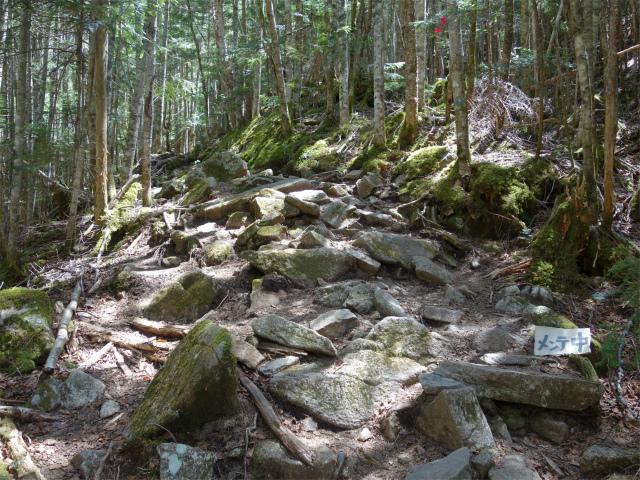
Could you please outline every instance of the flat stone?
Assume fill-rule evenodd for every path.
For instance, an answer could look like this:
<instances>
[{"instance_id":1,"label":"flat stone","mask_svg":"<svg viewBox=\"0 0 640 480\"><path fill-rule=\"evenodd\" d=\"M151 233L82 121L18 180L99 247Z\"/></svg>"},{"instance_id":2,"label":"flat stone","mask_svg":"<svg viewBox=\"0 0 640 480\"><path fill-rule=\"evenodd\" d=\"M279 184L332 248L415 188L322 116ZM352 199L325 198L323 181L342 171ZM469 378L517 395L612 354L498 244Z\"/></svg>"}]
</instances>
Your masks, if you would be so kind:
<instances>
[{"instance_id":1,"label":"flat stone","mask_svg":"<svg viewBox=\"0 0 640 480\"><path fill-rule=\"evenodd\" d=\"M405 386L415 384L418 380L418 376L425 371L425 367L410 359L399 357L392 357L379 352L368 350L361 350L356 352L350 353L343 357L343 363L340 369L340 373L344 375L348 375L363 381L367 384L376 386L388 382L395 382Z\"/></svg>"},{"instance_id":2,"label":"flat stone","mask_svg":"<svg viewBox=\"0 0 640 480\"><path fill-rule=\"evenodd\" d=\"M418 239L397 234L387 233L374 231L372 232L366 232L353 241L353 246L364 248L375 259L384 264L395 265L399 265L406 269L413 269L413 257L425 257L431 259L437 255L438 249L436 245L428 240Z\"/></svg>"},{"instance_id":3,"label":"flat stone","mask_svg":"<svg viewBox=\"0 0 640 480\"><path fill-rule=\"evenodd\" d=\"M364 253L354 248L346 247L343 251L355 258L357 266L361 270L365 273L372 275L376 275L381 267L381 263L373 259Z\"/></svg>"},{"instance_id":4,"label":"flat stone","mask_svg":"<svg viewBox=\"0 0 640 480\"><path fill-rule=\"evenodd\" d=\"M113 400L106 400L102 405L100 411L100 418L104 419L110 417L114 415L120 411L120 404Z\"/></svg>"},{"instance_id":5,"label":"flat stone","mask_svg":"<svg viewBox=\"0 0 640 480\"><path fill-rule=\"evenodd\" d=\"M379 312L382 318L391 316L396 317L402 317L409 316L404 310L399 301L389 293L377 287L373 290L373 305L375 310Z\"/></svg>"},{"instance_id":6,"label":"flat stone","mask_svg":"<svg viewBox=\"0 0 640 480\"><path fill-rule=\"evenodd\" d=\"M545 360L542 356L508 354L501 352L489 353L485 354L479 358L480 361L488 365L506 365L523 366L527 367L548 362L553 362L556 360L547 359Z\"/></svg>"},{"instance_id":7,"label":"flat stone","mask_svg":"<svg viewBox=\"0 0 640 480\"><path fill-rule=\"evenodd\" d=\"M373 292L376 287L368 284L357 284L349 290L349 294L342 306L360 314L367 314L371 312L374 307Z\"/></svg>"},{"instance_id":8,"label":"flat stone","mask_svg":"<svg viewBox=\"0 0 640 480\"><path fill-rule=\"evenodd\" d=\"M423 306L422 317L428 320L444 323L454 324L458 324L463 314L463 312L456 310L452 310L444 308L433 306Z\"/></svg>"},{"instance_id":9,"label":"flat stone","mask_svg":"<svg viewBox=\"0 0 640 480\"><path fill-rule=\"evenodd\" d=\"M594 475L608 474L617 471L623 471L631 467L636 467L640 462L640 454L636 451L626 450L616 446L594 445L586 449L580 458L580 468L581 472Z\"/></svg>"},{"instance_id":10,"label":"flat stone","mask_svg":"<svg viewBox=\"0 0 640 480\"><path fill-rule=\"evenodd\" d=\"M443 458L426 464L413 467L406 476L404 480L472 480L472 475L470 461L472 453L468 448L462 447Z\"/></svg>"},{"instance_id":11,"label":"flat stone","mask_svg":"<svg viewBox=\"0 0 640 480\"><path fill-rule=\"evenodd\" d=\"M327 194L332 197L342 197L348 195L348 192L345 185L339 184L331 186L327 191Z\"/></svg>"},{"instance_id":12,"label":"flat stone","mask_svg":"<svg viewBox=\"0 0 640 480\"><path fill-rule=\"evenodd\" d=\"M255 234L258 239L258 243L262 243L261 239L271 242L272 241L281 241L286 237L287 231L286 227L279 225L272 226L261 226Z\"/></svg>"},{"instance_id":13,"label":"flat stone","mask_svg":"<svg viewBox=\"0 0 640 480\"><path fill-rule=\"evenodd\" d=\"M262 285L262 279L255 279L252 283L252 291L250 295L250 301L251 305L247 312L250 313L257 312L265 308L266 308L280 304L280 297L275 293L263 290Z\"/></svg>"},{"instance_id":14,"label":"flat stone","mask_svg":"<svg viewBox=\"0 0 640 480\"><path fill-rule=\"evenodd\" d=\"M80 369L73 370L64 381L54 378L50 378L44 381L36 390L34 394L28 402L27 407L36 409L42 411L50 411L56 408L71 409L79 408L89 404L96 400L103 394L106 387L105 384Z\"/></svg>"},{"instance_id":15,"label":"flat stone","mask_svg":"<svg viewBox=\"0 0 640 480\"><path fill-rule=\"evenodd\" d=\"M447 284L444 289L444 299L456 303L466 303L466 296L460 291L455 287L449 284Z\"/></svg>"},{"instance_id":16,"label":"flat stone","mask_svg":"<svg viewBox=\"0 0 640 480\"><path fill-rule=\"evenodd\" d=\"M448 449L455 450L465 446L473 450L477 450L487 447L495 447L495 443L489 426L476 397L474 389L470 387L463 387L454 389L446 389L441 391L434 401L424 406L416 422L416 428Z\"/></svg>"},{"instance_id":17,"label":"flat stone","mask_svg":"<svg viewBox=\"0 0 640 480\"><path fill-rule=\"evenodd\" d=\"M102 458L106 455L106 450L81 450L71 459L71 463L78 471L80 477L84 479L93 480L98 469ZM34 474L26 478L37 478Z\"/></svg>"},{"instance_id":18,"label":"flat stone","mask_svg":"<svg viewBox=\"0 0 640 480\"><path fill-rule=\"evenodd\" d=\"M430 332L425 326L408 317L387 317L374 326L365 339L381 344L387 354L412 359L423 365L432 363L442 358L449 352L451 347L450 342L440 335L434 332Z\"/></svg>"},{"instance_id":19,"label":"flat stone","mask_svg":"<svg viewBox=\"0 0 640 480\"><path fill-rule=\"evenodd\" d=\"M319 205L315 203L309 202L292 195L287 195L286 202L292 205L298 209L304 214L312 216L319 217L321 213L321 209Z\"/></svg>"},{"instance_id":20,"label":"flat stone","mask_svg":"<svg viewBox=\"0 0 640 480\"><path fill-rule=\"evenodd\" d=\"M419 376L419 380L424 390L427 395L438 395L442 391L448 389L462 388L467 386L465 384L431 373L424 373Z\"/></svg>"},{"instance_id":21,"label":"flat stone","mask_svg":"<svg viewBox=\"0 0 640 480\"><path fill-rule=\"evenodd\" d=\"M287 356L272 360L259 367L258 370L262 375L267 376L271 376L287 368L300 363L300 359L295 356Z\"/></svg>"},{"instance_id":22,"label":"flat stone","mask_svg":"<svg viewBox=\"0 0 640 480\"><path fill-rule=\"evenodd\" d=\"M252 369L256 369L260 363L264 361L265 357L251 344L237 337L233 336L232 338L233 346L233 352L238 362L242 363Z\"/></svg>"},{"instance_id":23,"label":"flat stone","mask_svg":"<svg viewBox=\"0 0 640 480\"><path fill-rule=\"evenodd\" d=\"M296 480L305 479L330 480L337 465L337 455L327 447L321 445L315 448L317 457L312 465L308 466L293 457L277 440L264 440L255 447L253 458L253 478L271 478L285 480Z\"/></svg>"},{"instance_id":24,"label":"flat stone","mask_svg":"<svg viewBox=\"0 0 640 480\"><path fill-rule=\"evenodd\" d=\"M363 174L363 170L354 170L347 172L343 177L344 180L356 180L360 178Z\"/></svg>"},{"instance_id":25,"label":"flat stone","mask_svg":"<svg viewBox=\"0 0 640 480\"><path fill-rule=\"evenodd\" d=\"M314 203L319 205L323 205L331 202L332 201L323 190L305 190L304 191L292 192L289 196L308 202Z\"/></svg>"},{"instance_id":26,"label":"flat stone","mask_svg":"<svg viewBox=\"0 0 640 480\"><path fill-rule=\"evenodd\" d=\"M372 212L364 211L359 211L362 217L369 225L373 226L386 227L390 227L398 223L397 222L396 219L390 215Z\"/></svg>"},{"instance_id":27,"label":"flat stone","mask_svg":"<svg viewBox=\"0 0 640 480\"><path fill-rule=\"evenodd\" d=\"M299 244L299 248L303 248L305 249L321 247L326 248L330 248L332 245L329 239L314 231L305 231L298 239Z\"/></svg>"},{"instance_id":28,"label":"flat stone","mask_svg":"<svg viewBox=\"0 0 640 480\"><path fill-rule=\"evenodd\" d=\"M213 478L214 470L214 464L217 459L215 454L205 451L199 448L177 443L165 443L157 446L156 448L160 458L160 480L199 480Z\"/></svg>"},{"instance_id":29,"label":"flat stone","mask_svg":"<svg viewBox=\"0 0 640 480\"><path fill-rule=\"evenodd\" d=\"M427 257L413 257L412 262L415 266L415 273L418 278L432 285L445 285L453 280L453 275L443 267L440 267Z\"/></svg>"},{"instance_id":30,"label":"flat stone","mask_svg":"<svg viewBox=\"0 0 640 480\"><path fill-rule=\"evenodd\" d=\"M479 395L497 400L538 406L543 408L579 411L599 402L604 392L604 388L600 383L566 375L552 375L536 372L503 369L498 367L460 362L453 362L444 360L434 373L474 387Z\"/></svg>"},{"instance_id":31,"label":"flat stone","mask_svg":"<svg viewBox=\"0 0 640 480\"><path fill-rule=\"evenodd\" d=\"M540 476L533 470L529 469L526 465L526 459L523 455L517 454L511 454L505 456L502 460L502 464L500 467L496 466L491 469L488 476L490 480L512 480L516 479L521 480L541 480Z\"/></svg>"},{"instance_id":32,"label":"flat stone","mask_svg":"<svg viewBox=\"0 0 640 480\"><path fill-rule=\"evenodd\" d=\"M543 415L541 416L536 416L530 419L531 429L540 436L554 443L559 444L568 439L570 434L570 428L568 424L562 421L558 420Z\"/></svg>"},{"instance_id":33,"label":"flat stone","mask_svg":"<svg viewBox=\"0 0 640 480\"><path fill-rule=\"evenodd\" d=\"M257 336L289 347L298 348L313 353L334 357L337 355L337 351L329 339L308 328L289 321L276 315L270 315L254 320L252 327Z\"/></svg>"},{"instance_id":34,"label":"flat stone","mask_svg":"<svg viewBox=\"0 0 640 480\"><path fill-rule=\"evenodd\" d=\"M289 249L278 251L245 251L241 255L249 261L252 265L265 273L277 272L287 277L299 285L305 287L316 287L318 277L328 282L334 281L355 267L355 260L347 254L338 250L330 248L316 248L307 250Z\"/></svg>"},{"instance_id":35,"label":"flat stone","mask_svg":"<svg viewBox=\"0 0 640 480\"><path fill-rule=\"evenodd\" d=\"M322 221L326 223L330 228L341 229L347 228L355 223L359 220L360 216L356 207L347 205L340 201L333 201L323 207L320 217Z\"/></svg>"},{"instance_id":36,"label":"flat stone","mask_svg":"<svg viewBox=\"0 0 640 480\"><path fill-rule=\"evenodd\" d=\"M253 222L252 218L249 213L243 212L233 212L229 217L226 223L225 228L229 230L233 230L243 228Z\"/></svg>"},{"instance_id":37,"label":"flat stone","mask_svg":"<svg viewBox=\"0 0 640 480\"><path fill-rule=\"evenodd\" d=\"M522 344L523 342L520 338L501 327L492 327L484 330L477 334L472 341L471 346L480 353L493 352L502 352L511 348Z\"/></svg>"},{"instance_id":38,"label":"flat stone","mask_svg":"<svg viewBox=\"0 0 640 480\"><path fill-rule=\"evenodd\" d=\"M341 307L347 299L352 288L363 282L357 281L349 281L347 282L343 282L336 284L324 286L317 288L314 298L314 302L330 308Z\"/></svg>"},{"instance_id":39,"label":"flat stone","mask_svg":"<svg viewBox=\"0 0 640 480\"><path fill-rule=\"evenodd\" d=\"M335 339L344 335L359 325L357 317L348 309L341 309L327 312L318 317L310 323L310 328L322 335L331 339Z\"/></svg>"}]
</instances>

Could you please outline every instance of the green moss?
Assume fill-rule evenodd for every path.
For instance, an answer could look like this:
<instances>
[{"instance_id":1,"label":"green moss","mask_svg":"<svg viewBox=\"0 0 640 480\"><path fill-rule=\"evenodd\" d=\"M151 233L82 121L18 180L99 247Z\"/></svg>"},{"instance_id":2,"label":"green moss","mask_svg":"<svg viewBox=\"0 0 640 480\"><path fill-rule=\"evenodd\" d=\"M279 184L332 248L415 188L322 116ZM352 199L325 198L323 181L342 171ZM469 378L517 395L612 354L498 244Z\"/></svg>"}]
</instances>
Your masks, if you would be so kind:
<instances>
[{"instance_id":1,"label":"green moss","mask_svg":"<svg viewBox=\"0 0 640 480\"><path fill-rule=\"evenodd\" d=\"M387 145L391 148L395 148L397 147L399 132L400 134L400 126L404 120L405 116L405 112L401 111L390 117L386 118L385 125L385 133L387 141Z\"/></svg>"},{"instance_id":2,"label":"green moss","mask_svg":"<svg viewBox=\"0 0 640 480\"><path fill-rule=\"evenodd\" d=\"M357 157L348 164L347 169L360 169L367 173L379 172L382 168L386 170L389 163L388 159L389 151L376 146L372 146L367 149L362 151Z\"/></svg>"},{"instance_id":3,"label":"green moss","mask_svg":"<svg viewBox=\"0 0 640 480\"><path fill-rule=\"evenodd\" d=\"M504 167L488 162L473 165L470 186L471 194L475 197L485 201L490 208L498 209L503 213L510 213L517 216L523 213L527 206L535 201L533 194L525 183L521 182L521 176L515 167Z\"/></svg>"},{"instance_id":4,"label":"green moss","mask_svg":"<svg viewBox=\"0 0 640 480\"><path fill-rule=\"evenodd\" d=\"M394 176L404 174L407 180L409 180L428 175L438 170L439 163L447 153L447 147L437 146L422 148L412 153L406 161L395 166L393 173Z\"/></svg>"}]
</instances>

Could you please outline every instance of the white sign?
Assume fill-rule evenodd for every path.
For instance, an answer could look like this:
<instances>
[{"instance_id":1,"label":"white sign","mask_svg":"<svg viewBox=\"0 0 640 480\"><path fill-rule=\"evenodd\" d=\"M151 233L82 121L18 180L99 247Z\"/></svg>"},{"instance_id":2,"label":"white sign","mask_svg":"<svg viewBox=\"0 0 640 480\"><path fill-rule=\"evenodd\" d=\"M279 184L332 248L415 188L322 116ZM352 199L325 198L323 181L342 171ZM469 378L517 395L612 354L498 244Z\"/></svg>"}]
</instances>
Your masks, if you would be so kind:
<instances>
[{"instance_id":1,"label":"white sign","mask_svg":"<svg viewBox=\"0 0 640 480\"><path fill-rule=\"evenodd\" d=\"M591 336L589 328L567 329L538 326L535 329L535 344L534 351L535 355L555 355L578 354L590 353Z\"/></svg>"}]
</instances>

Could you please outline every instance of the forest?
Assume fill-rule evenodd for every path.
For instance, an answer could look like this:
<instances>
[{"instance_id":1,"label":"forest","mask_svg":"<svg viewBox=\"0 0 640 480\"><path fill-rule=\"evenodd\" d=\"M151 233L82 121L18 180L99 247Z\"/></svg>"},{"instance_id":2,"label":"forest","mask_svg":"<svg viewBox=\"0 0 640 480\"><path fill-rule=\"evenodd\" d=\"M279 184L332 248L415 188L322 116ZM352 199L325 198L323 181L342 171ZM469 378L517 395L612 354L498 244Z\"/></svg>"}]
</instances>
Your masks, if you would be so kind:
<instances>
[{"instance_id":1,"label":"forest","mask_svg":"<svg viewBox=\"0 0 640 480\"><path fill-rule=\"evenodd\" d=\"M430 478L427 469L455 465L461 478L601 478L618 471L634 479L640 465L640 205L640 0L0 0L0 419L0 479L27 478ZM591 352L536 356L536 327L589 330ZM519 394L497 392L481 383L479 366L528 375ZM176 474L166 459L184 444L198 461ZM583 381L545 386L561 398L530 398L523 393L538 381ZM71 379L81 375L96 395L79 400L71 394ZM465 430L469 415L483 419L476 436L436 433ZM464 400L467 416L435 410ZM429 427L449 414L455 426ZM102 414L109 401L118 406L111 415ZM217 383L203 382L214 369Z\"/></svg>"}]
</instances>

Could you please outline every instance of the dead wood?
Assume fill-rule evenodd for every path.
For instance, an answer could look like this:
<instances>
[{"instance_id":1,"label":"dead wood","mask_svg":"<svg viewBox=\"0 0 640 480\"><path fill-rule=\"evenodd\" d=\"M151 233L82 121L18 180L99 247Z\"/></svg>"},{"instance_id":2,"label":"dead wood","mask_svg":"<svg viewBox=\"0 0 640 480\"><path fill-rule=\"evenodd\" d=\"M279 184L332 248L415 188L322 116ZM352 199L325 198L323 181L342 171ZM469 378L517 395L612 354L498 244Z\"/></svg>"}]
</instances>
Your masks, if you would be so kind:
<instances>
[{"instance_id":1,"label":"dead wood","mask_svg":"<svg viewBox=\"0 0 640 480\"><path fill-rule=\"evenodd\" d=\"M54 370L59 357L69 339L68 326L70 320L77 308L79 299L82 291L82 281L79 279L72 294L70 302L64 311L60 320L56 339L45 364L44 369L45 373L50 373Z\"/></svg>"},{"instance_id":2,"label":"dead wood","mask_svg":"<svg viewBox=\"0 0 640 480\"><path fill-rule=\"evenodd\" d=\"M119 367L120 367L125 375L126 376L131 376L132 374L131 370L129 368L125 363L123 355L115 348L113 349L114 355L115 357Z\"/></svg>"},{"instance_id":3,"label":"dead wood","mask_svg":"<svg viewBox=\"0 0 640 480\"><path fill-rule=\"evenodd\" d=\"M12 406L0 406L0 415L24 422L32 422L55 421L61 420L61 416L56 416L48 415L38 411L24 407Z\"/></svg>"},{"instance_id":4,"label":"dead wood","mask_svg":"<svg viewBox=\"0 0 640 480\"><path fill-rule=\"evenodd\" d=\"M87 368L98 362L101 359L114 347L114 343L109 341L104 347L91 357L87 360L79 364L77 368Z\"/></svg>"},{"instance_id":5,"label":"dead wood","mask_svg":"<svg viewBox=\"0 0 640 480\"><path fill-rule=\"evenodd\" d=\"M238 369L239 380L249 393L260 413L272 432L292 454L295 458L307 465L312 465L316 455L284 425L262 393L255 384L244 375L240 369Z\"/></svg>"},{"instance_id":6,"label":"dead wood","mask_svg":"<svg viewBox=\"0 0 640 480\"><path fill-rule=\"evenodd\" d=\"M133 183L142 177L139 175L132 175L126 183L122 187L108 204L108 209L112 209L115 205L126 193L130 187Z\"/></svg>"},{"instance_id":7,"label":"dead wood","mask_svg":"<svg viewBox=\"0 0 640 480\"><path fill-rule=\"evenodd\" d=\"M526 272L531 265L533 260L531 257L525 260L516 264L507 266L508 267L499 268L487 274L484 278L488 278L492 280L500 276L512 275L518 273L522 273Z\"/></svg>"},{"instance_id":8,"label":"dead wood","mask_svg":"<svg viewBox=\"0 0 640 480\"><path fill-rule=\"evenodd\" d=\"M94 478L94 480L100 480L100 477L104 468L104 466L112 450L113 446L113 439L110 443L108 448L105 454L101 459L98 468L95 473Z\"/></svg>"},{"instance_id":9,"label":"dead wood","mask_svg":"<svg viewBox=\"0 0 640 480\"><path fill-rule=\"evenodd\" d=\"M13 460L12 466L15 471L12 472L19 478L23 480L47 480L40 471L33 461L29 453L27 446L22 437L22 435L11 418L5 418L1 423L3 427L2 436L5 442L10 456Z\"/></svg>"},{"instance_id":10,"label":"dead wood","mask_svg":"<svg viewBox=\"0 0 640 480\"><path fill-rule=\"evenodd\" d=\"M130 325L138 330L160 336L180 339L185 337L192 327L189 326L164 324L160 322L152 321L141 318L134 318Z\"/></svg>"}]
</instances>

